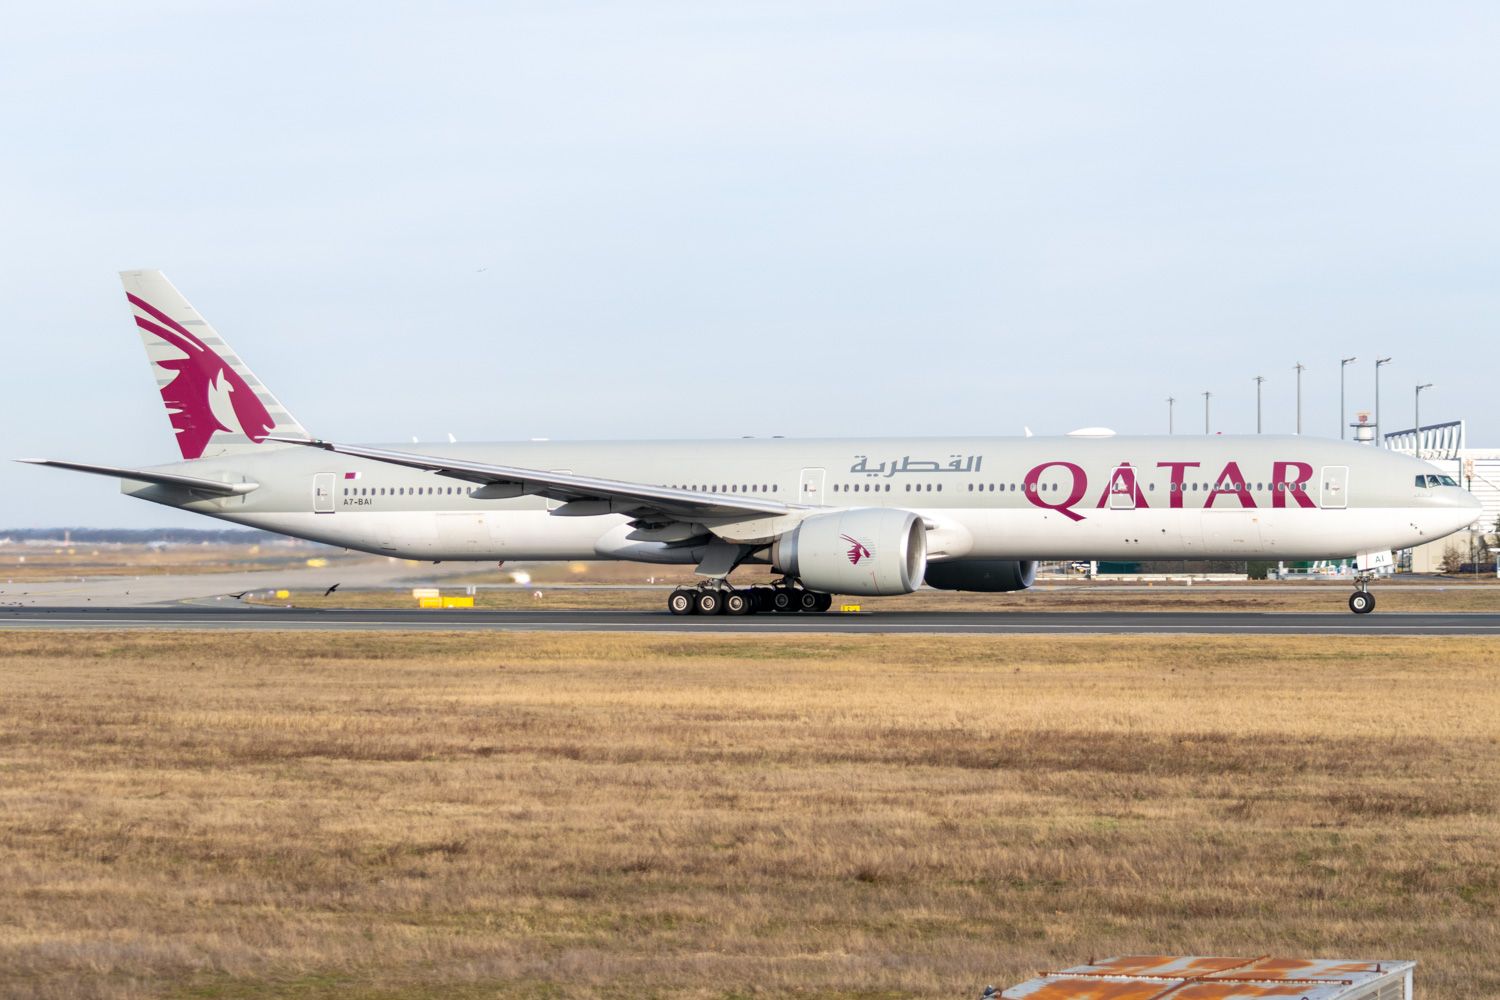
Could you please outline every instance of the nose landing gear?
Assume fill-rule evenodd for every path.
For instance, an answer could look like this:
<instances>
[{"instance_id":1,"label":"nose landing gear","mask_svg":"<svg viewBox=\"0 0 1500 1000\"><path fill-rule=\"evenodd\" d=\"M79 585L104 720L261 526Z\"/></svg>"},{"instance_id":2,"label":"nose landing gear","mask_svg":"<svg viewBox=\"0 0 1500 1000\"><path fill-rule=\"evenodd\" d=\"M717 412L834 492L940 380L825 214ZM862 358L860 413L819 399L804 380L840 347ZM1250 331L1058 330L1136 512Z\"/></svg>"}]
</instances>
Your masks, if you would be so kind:
<instances>
[{"instance_id":1,"label":"nose landing gear","mask_svg":"<svg viewBox=\"0 0 1500 1000\"><path fill-rule=\"evenodd\" d=\"M1371 574L1361 574L1356 576L1355 580L1356 592L1350 596L1348 604L1351 611L1356 614L1367 614L1375 610L1376 602L1374 595L1368 591L1369 585L1372 578Z\"/></svg>"}]
</instances>

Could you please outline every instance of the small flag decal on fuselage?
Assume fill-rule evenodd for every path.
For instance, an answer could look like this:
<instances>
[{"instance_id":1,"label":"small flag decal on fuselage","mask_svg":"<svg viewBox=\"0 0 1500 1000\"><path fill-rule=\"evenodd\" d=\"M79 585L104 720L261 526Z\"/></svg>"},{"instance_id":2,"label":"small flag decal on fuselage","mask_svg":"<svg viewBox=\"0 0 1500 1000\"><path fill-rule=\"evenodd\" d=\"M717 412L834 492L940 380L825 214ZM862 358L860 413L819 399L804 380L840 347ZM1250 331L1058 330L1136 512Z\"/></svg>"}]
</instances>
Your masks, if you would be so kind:
<instances>
[{"instance_id":1,"label":"small flag decal on fuselage","mask_svg":"<svg viewBox=\"0 0 1500 1000\"><path fill-rule=\"evenodd\" d=\"M343 478L346 480L356 480L361 478L362 473L358 472L345 472Z\"/></svg>"}]
</instances>

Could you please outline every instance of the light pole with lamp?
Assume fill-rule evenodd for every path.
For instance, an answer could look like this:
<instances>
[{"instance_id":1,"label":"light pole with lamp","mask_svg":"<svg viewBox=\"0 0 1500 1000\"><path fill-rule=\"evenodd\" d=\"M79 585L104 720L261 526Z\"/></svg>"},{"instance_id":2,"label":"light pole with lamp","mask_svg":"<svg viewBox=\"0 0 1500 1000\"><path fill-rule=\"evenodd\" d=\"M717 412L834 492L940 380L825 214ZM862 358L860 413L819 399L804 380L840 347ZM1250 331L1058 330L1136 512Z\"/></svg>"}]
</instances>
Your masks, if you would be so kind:
<instances>
[{"instance_id":1,"label":"light pole with lamp","mask_svg":"<svg viewBox=\"0 0 1500 1000\"><path fill-rule=\"evenodd\" d=\"M1414 429L1415 438L1413 456L1421 458L1421 443L1420 400L1421 392L1425 389L1432 388L1434 384L1418 384L1415 389L1414 424Z\"/></svg>"},{"instance_id":2,"label":"light pole with lamp","mask_svg":"<svg viewBox=\"0 0 1500 1000\"><path fill-rule=\"evenodd\" d=\"M1255 376L1254 380L1256 384L1257 424L1257 434L1262 433L1262 385L1265 380L1264 376Z\"/></svg>"},{"instance_id":3,"label":"light pole with lamp","mask_svg":"<svg viewBox=\"0 0 1500 1000\"><path fill-rule=\"evenodd\" d=\"M1167 401L1169 409L1169 435L1175 433L1174 428L1173 409L1176 401L1174 397L1168 397L1166 401Z\"/></svg>"},{"instance_id":4,"label":"light pole with lamp","mask_svg":"<svg viewBox=\"0 0 1500 1000\"><path fill-rule=\"evenodd\" d=\"M1297 383L1296 433L1301 436L1302 430L1302 374L1306 367L1302 363L1298 362L1295 367Z\"/></svg>"},{"instance_id":5,"label":"light pole with lamp","mask_svg":"<svg viewBox=\"0 0 1500 1000\"><path fill-rule=\"evenodd\" d=\"M1205 435L1210 434L1210 404L1211 392L1206 391L1202 393L1204 398L1205 408Z\"/></svg>"},{"instance_id":6,"label":"light pole with lamp","mask_svg":"<svg viewBox=\"0 0 1500 1000\"><path fill-rule=\"evenodd\" d=\"M1345 439L1346 430L1347 428L1345 410L1345 371L1348 365L1357 361L1357 357L1341 358L1340 367L1340 412L1341 440Z\"/></svg>"},{"instance_id":7,"label":"light pole with lamp","mask_svg":"<svg viewBox=\"0 0 1500 1000\"><path fill-rule=\"evenodd\" d=\"M1391 357L1377 359L1375 366L1375 442L1377 447L1383 446L1381 427L1380 404L1380 368L1392 361Z\"/></svg>"}]
</instances>

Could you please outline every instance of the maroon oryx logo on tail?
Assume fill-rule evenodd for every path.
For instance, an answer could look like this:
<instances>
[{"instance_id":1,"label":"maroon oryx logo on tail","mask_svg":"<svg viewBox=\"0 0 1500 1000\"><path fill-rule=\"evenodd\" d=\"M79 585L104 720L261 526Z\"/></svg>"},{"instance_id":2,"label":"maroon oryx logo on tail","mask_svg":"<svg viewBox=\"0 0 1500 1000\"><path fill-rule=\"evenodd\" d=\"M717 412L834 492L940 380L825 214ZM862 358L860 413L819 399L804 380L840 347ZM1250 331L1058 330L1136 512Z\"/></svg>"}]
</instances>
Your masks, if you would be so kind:
<instances>
[{"instance_id":1,"label":"maroon oryx logo on tail","mask_svg":"<svg viewBox=\"0 0 1500 1000\"><path fill-rule=\"evenodd\" d=\"M261 442L275 426L275 422L243 378L198 337L162 311L135 295L127 294L130 303L147 316L136 315L134 320L141 329L161 338L186 357L158 361L158 365L176 376L160 389L184 459L200 458L215 432L242 433L253 442Z\"/></svg>"},{"instance_id":2,"label":"maroon oryx logo on tail","mask_svg":"<svg viewBox=\"0 0 1500 1000\"><path fill-rule=\"evenodd\" d=\"M848 550L847 555L851 564L856 565L863 559L871 557L871 552L863 543L851 536L843 533L840 538L851 543L851 548Z\"/></svg>"}]
</instances>

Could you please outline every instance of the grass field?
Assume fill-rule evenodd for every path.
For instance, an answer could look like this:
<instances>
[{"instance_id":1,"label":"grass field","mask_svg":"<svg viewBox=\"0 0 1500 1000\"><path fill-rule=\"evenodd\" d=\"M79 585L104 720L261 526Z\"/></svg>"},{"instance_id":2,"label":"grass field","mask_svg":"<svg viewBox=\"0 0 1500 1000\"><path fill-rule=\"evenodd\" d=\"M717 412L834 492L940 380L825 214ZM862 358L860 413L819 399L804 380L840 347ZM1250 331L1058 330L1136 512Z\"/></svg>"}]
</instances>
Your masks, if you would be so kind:
<instances>
[{"instance_id":1,"label":"grass field","mask_svg":"<svg viewBox=\"0 0 1500 1000\"><path fill-rule=\"evenodd\" d=\"M182 544L159 547L140 544L81 544L40 546L0 546L0 584L85 578L179 575L264 570L293 570L305 567L309 559L352 564L369 560L369 556L323 546L295 544Z\"/></svg>"},{"instance_id":2,"label":"grass field","mask_svg":"<svg viewBox=\"0 0 1500 1000\"><path fill-rule=\"evenodd\" d=\"M1418 958L1424 997L1500 998L1500 644L1487 639L798 637L768 642L741 637L10 633L0 638L0 991L7 997L337 998L879 996L960 997L1093 956L1127 952Z\"/></svg>"}]
</instances>

